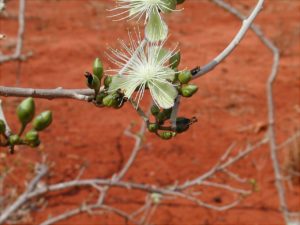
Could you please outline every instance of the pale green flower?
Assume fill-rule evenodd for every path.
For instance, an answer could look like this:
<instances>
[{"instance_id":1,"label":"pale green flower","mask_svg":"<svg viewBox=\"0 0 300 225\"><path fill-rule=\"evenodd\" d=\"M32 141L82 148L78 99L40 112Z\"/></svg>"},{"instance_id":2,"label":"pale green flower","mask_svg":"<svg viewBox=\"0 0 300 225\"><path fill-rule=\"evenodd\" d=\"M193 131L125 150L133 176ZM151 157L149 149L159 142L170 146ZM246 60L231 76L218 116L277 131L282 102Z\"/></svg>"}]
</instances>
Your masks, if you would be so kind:
<instances>
[{"instance_id":1,"label":"pale green flower","mask_svg":"<svg viewBox=\"0 0 300 225\"><path fill-rule=\"evenodd\" d=\"M121 12L113 16L121 16L121 19L128 19L126 18L132 19L137 18L139 21L143 16L145 19L145 25L146 23L145 34L147 40L151 42L162 41L166 39L168 34L168 27L162 18L161 13L165 13L170 12L175 10L177 1L175 0L117 0L118 6L111 11L121 10Z\"/></svg>"},{"instance_id":2,"label":"pale green flower","mask_svg":"<svg viewBox=\"0 0 300 225\"><path fill-rule=\"evenodd\" d=\"M177 90L172 83L176 72L169 67L169 58L173 55L175 50L171 51L167 51L163 49L163 43L159 42L153 43L148 43L143 47L138 47L138 43L137 43L131 39L129 47L123 42L121 42L123 49L121 51L110 49L115 57L110 57L111 61L121 68L125 68L122 74L119 74L113 77L109 90L109 92L114 92L118 90L121 90L127 98L137 101L137 105L138 105L144 94L146 87L149 88L151 96L157 105L165 109L170 108L174 105L174 101L178 94ZM113 70L113 72L117 72L120 70Z\"/></svg>"}]
</instances>

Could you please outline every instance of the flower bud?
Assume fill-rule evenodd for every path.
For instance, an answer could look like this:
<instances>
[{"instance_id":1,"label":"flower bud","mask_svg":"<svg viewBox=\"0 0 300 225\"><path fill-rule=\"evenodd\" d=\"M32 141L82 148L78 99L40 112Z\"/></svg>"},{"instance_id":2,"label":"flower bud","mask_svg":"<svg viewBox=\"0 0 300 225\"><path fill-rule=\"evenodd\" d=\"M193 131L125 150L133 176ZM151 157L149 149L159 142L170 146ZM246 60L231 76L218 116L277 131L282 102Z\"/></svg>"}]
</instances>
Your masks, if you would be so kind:
<instances>
[{"instance_id":1,"label":"flower bud","mask_svg":"<svg viewBox=\"0 0 300 225\"><path fill-rule=\"evenodd\" d=\"M103 65L99 58L96 58L93 65L93 73L99 80L100 81L101 81L103 74Z\"/></svg>"},{"instance_id":2,"label":"flower bud","mask_svg":"<svg viewBox=\"0 0 300 225\"><path fill-rule=\"evenodd\" d=\"M99 91L100 87L100 81L97 76L90 74L92 73L86 72L85 75L86 79L86 83L87 85L90 89L94 89L96 93Z\"/></svg>"},{"instance_id":3,"label":"flower bud","mask_svg":"<svg viewBox=\"0 0 300 225\"><path fill-rule=\"evenodd\" d=\"M100 92L96 97L96 102L98 105L102 104L103 100L103 99L107 94L103 92Z\"/></svg>"},{"instance_id":4,"label":"flower bud","mask_svg":"<svg viewBox=\"0 0 300 225\"><path fill-rule=\"evenodd\" d=\"M155 204L159 204L161 202L162 196L161 194L157 193L152 193L151 196L152 200Z\"/></svg>"},{"instance_id":5,"label":"flower bud","mask_svg":"<svg viewBox=\"0 0 300 225\"><path fill-rule=\"evenodd\" d=\"M155 133L158 129L158 124L154 123L149 123L148 128L149 132Z\"/></svg>"},{"instance_id":6,"label":"flower bud","mask_svg":"<svg viewBox=\"0 0 300 225\"><path fill-rule=\"evenodd\" d=\"M113 107L117 105L117 101L114 95L112 94L109 95L103 98L103 105L107 106L108 107Z\"/></svg>"},{"instance_id":7,"label":"flower bud","mask_svg":"<svg viewBox=\"0 0 300 225\"><path fill-rule=\"evenodd\" d=\"M30 143L29 142L29 146L33 148L38 147L40 144L41 143L39 139L38 139L34 141Z\"/></svg>"},{"instance_id":8,"label":"flower bud","mask_svg":"<svg viewBox=\"0 0 300 225\"><path fill-rule=\"evenodd\" d=\"M163 112L164 116L165 114L165 119L169 119L171 115L173 108L168 108L170 109L164 109Z\"/></svg>"},{"instance_id":9,"label":"flower bud","mask_svg":"<svg viewBox=\"0 0 300 225\"><path fill-rule=\"evenodd\" d=\"M32 130L28 132L27 132L25 136L25 140L27 144L31 147L38 147L40 144L39 136L37 131L33 130Z\"/></svg>"},{"instance_id":10,"label":"flower bud","mask_svg":"<svg viewBox=\"0 0 300 225\"><path fill-rule=\"evenodd\" d=\"M24 126L30 122L33 118L35 113L35 106L34 101L32 97L30 97L22 101L19 105L17 109L17 114L19 119L23 126Z\"/></svg>"},{"instance_id":11,"label":"flower bud","mask_svg":"<svg viewBox=\"0 0 300 225\"><path fill-rule=\"evenodd\" d=\"M186 85L181 88L181 92L182 96L186 97L190 97L197 92L198 88L196 85L190 84L188 85Z\"/></svg>"},{"instance_id":12,"label":"flower bud","mask_svg":"<svg viewBox=\"0 0 300 225\"><path fill-rule=\"evenodd\" d=\"M160 110L158 106L154 104L151 108L151 114L155 116L160 112Z\"/></svg>"},{"instance_id":13,"label":"flower bud","mask_svg":"<svg viewBox=\"0 0 300 225\"><path fill-rule=\"evenodd\" d=\"M177 133L173 132L165 131L167 132L163 132L158 135L164 140L168 140L175 136L176 134Z\"/></svg>"},{"instance_id":14,"label":"flower bud","mask_svg":"<svg viewBox=\"0 0 300 225\"><path fill-rule=\"evenodd\" d=\"M169 13L176 9L176 7L177 1L175 0L164 0L165 4L166 7L162 8L161 10L165 13Z\"/></svg>"},{"instance_id":15,"label":"flower bud","mask_svg":"<svg viewBox=\"0 0 300 225\"><path fill-rule=\"evenodd\" d=\"M47 111L43 112L34 119L32 124L34 129L38 131L41 131L48 127L51 124L52 120L52 112L50 111Z\"/></svg>"},{"instance_id":16,"label":"flower bud","mask_svg":"<svg viewBox=\"0 0 300 225\"><path fill-rule=\"evenodd\" d=\"M39 136L37 131L36 130L32 130L28 132L25 134L25 141L29 143L33 143L37 141L38 139L39 141Z\"/></svg>"},{"instance_id":17,"label":"flower bud","mask_svg":"<svg viewBox=\"0 0 300 225\"><path fill-rule=\"evenodd\" d=\"M21 143L21 139L20 139L19 135L14 134L14 135L9 136L8 141L10 145L16 145Z\"/></svg>"},{"instance_id":18,"label":"flower bud","mask_svg":"<svg viewBox=\"0 0 300 225\"><path fill-rule=\"evenodd\" d=\"M181 54L182 53L178 52L176 53L171 57L169 61L170 65L171 68L174 69L175 69L179 66L181 58Z\"/></svg>"},{"instance_id":19,"label":"flower bud","mask_svg":"<svg viewBox=\"0 0 300 225\"><path fill-rule=\"evenodd\" d=\"M109 86L112 81L112 77L110 76L106 76L104 80L104 84L105 88L109 88Z\"/></svg>"},{"instance_id":20,"label":"flower bud","mask_svg":"<svg viewBox=\"0 0 300 225\"><path fill-rule=\"evenodd\" d=\"M157 119L160 124L162 124L166 119L165 114L163 112L159 112L156 116Z\"/></svg>"},{"instance_id":21,"label":"flower bud","mask_svg":"<svg viewBox=\"0 0 300 225\"><path fill-rule=\"evenodd\" d=\"M192 79L192 75L190 71L183 71L181 72L180 72L178 76L178 80L181 82L179 83L186 84Z\"/></svg>"},{"instance_id":22,"label":"flower bud","mask_svg":"<svg viewBox=\"0 0 300 225\"><path fill-rule=\"evenodd\" d=\"M190 125L198 121L197 120L194 116L192 119L190 119L182 117L178 117L176 120L176 131L177 133L181 133L189 129Z\"/></svg>"},{"instance_id":23,"label":"flower bud","mask_svg":"<svg viewBox=\"0 0 300 225\"><path fill-rule=\"evenodd\" d=\"M4 121L0 119L0 134L4 134L6 130L6 125Z\"/></svg>"}]
</instances>

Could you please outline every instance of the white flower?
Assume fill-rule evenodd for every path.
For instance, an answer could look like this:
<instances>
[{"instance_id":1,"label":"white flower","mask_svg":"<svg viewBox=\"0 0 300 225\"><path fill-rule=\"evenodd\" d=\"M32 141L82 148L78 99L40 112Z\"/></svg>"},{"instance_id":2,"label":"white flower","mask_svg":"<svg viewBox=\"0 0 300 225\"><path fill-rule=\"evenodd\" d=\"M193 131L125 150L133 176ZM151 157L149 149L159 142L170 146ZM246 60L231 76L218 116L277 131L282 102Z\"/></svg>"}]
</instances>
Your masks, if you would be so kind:
<instances>
[{"instance_id":1,"label":"white flower","mask_svg":"<svg viewBox=\"0 0 300 225\"><path fill-rule=\"evenodd\" d=\"M165 40L167 37L168 32L168 28L166 24L163 20L161 16L160 12L165 13L170 12L175 10L177 1L175 0L117 0L118 7L117 7L111 11L119 10L123 11L113 16L122 16L121 19L125 19L129 18L132 19L137 18L138 22L144 15L145 19L145 24L147 24L145 28L145 35L148 41L153 42Z\"/></svg>"},{"instance_id":2,"label":"white flower","mask_svg":"<svg viewBox=\"0 0 300 225\"><path fill-rule=\"evenodd\" d=\"M119 70L112 70L118 73L118 75L114 76L108 92L114 92L120 89L127 98L137 101L137 106L144 94L146 87L148 87L151 95L155 103L162 108L166 109L170 108L174 105L174 101L178 94L177 90L172 83L176 72L169 67L169 58L173 55L175 50L171 51L167 51L163 49L163 43L148 43L143 46L138 46L139 42L137 43L131 39L129 47L124 42L120 42L124 50L120 51L111 49L114 56L109 58L121 68L126 68L121 70L123 74L119 74ZM136 90L135 98L132 96Z\"/></svg>"},{"instance_id":3,"label":"white flower","mask_svg":"<svg viewBox=\"0 0 300 225\"><path fill-rule=\"evenodd\" d=\"M0 0L0 13L3 9L4 11L5 5L4 0Z\"/></svg>"}]
</instances>

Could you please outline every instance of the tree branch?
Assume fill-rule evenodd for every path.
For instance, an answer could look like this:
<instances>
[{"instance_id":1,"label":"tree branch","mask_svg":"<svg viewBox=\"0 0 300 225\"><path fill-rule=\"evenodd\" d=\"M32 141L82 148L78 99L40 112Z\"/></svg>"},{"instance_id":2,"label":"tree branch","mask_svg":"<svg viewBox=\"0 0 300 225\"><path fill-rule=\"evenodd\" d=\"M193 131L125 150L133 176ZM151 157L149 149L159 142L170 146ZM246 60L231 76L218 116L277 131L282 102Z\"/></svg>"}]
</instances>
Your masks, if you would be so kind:
<instances>
[{"instance_id":1,"label":"tree branch","mask_svg":"<svg viewBox=\"0 0 300 225\"><path fill-rule=\"evenodd\" d=\"M226 58L230 55L230 54L238 45L243 38L253 22L263 7L264 0L258 0L257 4L252 12L248 18L246 19L243 18L243 22L241 27L237 34L236 35L230 43L221 53L208 63L202 67L201 66L199 71L193 76L193 80L211 71L212 70Z\"/></svg>"},{"instance_id":2,"label":"tree branch","mask_svg":"<svg viewBox=\"0 0 300 225\"><path fill-rule=\"evenodd\" d=\"M10 87L0 86L0 96L9 97L30 97L41 98L50 100L58 98L61 98L74 99L82 101L89 101L93 97L95 92L91 89L65 89L58 87L60 88L50 89L44 89L24 88Z\"/></svg>"},{"instance_id":3,"label":"tree branch","mask_svg":"<svg viewBox=\"0 0 300 225\"><path fill-rule=\"evenodd\" d=\"M266 84L267 95L268 117L268 122L269 126L268 131L270 151L275 177L275 184L277 189L280 205L281 210L283 214L286 224L290 223L289 222L289 213L286 201L285 194L285 190L280 169L280 164L278 159L277 150L278 148L276 143L275 130L275 110L273 96L273 84L275 80L278 73L280 53L278 48L274 45L272 41L265 37L263 33L256 25L252 24L250 27L253 31L267 48L273 53L273 62L271 71ZM241 14L238 10L221 0L211 0L215 3L240 19L242 20L246 17Z\"/></svg>"},{"instance_id":4,"label":"tree branch","mask_svg":"<svg viewBox=\"0 0 300 225\"><path fill-rule=\"evenodd\" d=\"M42 164L38 167L36 176L34 178L28 185L26 191L21 195L18 198L13 204L9 206L1 213L0 218L0 224L4 223L12 213L22 206L29 198L30 197L28 197L31 192L33 192L38 182L46 175L48 171L48 167L47 166Z\"/></svg>"}]
</instances>

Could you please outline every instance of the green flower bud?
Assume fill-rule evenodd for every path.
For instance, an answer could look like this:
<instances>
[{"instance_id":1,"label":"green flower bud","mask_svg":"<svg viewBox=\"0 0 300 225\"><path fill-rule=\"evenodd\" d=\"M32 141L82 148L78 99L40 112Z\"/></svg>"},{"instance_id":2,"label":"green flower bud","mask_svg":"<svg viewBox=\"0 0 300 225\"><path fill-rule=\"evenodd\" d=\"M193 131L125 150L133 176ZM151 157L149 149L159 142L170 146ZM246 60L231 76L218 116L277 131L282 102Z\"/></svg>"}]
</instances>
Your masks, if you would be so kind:
<instances>
[{"instance_id":1,"label":"green flower bud","mask_svg":"<svg viewBox=\"0 0 300 225\"><path fill-rule=\"evenodd\" d=\"M179 83L186 84L192 79L192 75L190 71L183 71L181 72L180 72L178 76L178 80L181 82Z\"/></svg>"},{"instance_id":2,"label":"green flower bud","mask_svg":"<svg viewBox=\"0 0 300 225\"><path fill-rule=\"evenodd\" d=\"M151 108L151 114L155 116L160 112L160 110L158 106L154 104Z\"/></svg>"},{"instance_id":3,"label":"green flower bud","mask_svg":"<svg viewBox=\"0 0 300 225\"><path fill-rule=\"evenodd\" d=\"M38 147L40 144L41 143L39 139L38 139L34 141L30 143L29 142L29 146L33 148Z\"/></svg>"},{"instance_id":4,"label":"green flower bud","mask_svg":"<svg viewBox=\"0 0 300 225\"><path fill-rule=\"evenodd\" d=\"M101 81L103 74L103 65L99 58L96 58L93 65L93 73L99 80L100 81Z\"/></svg>"},{"instance_id":5,"label":"green flower bud","mask_svg":"<svg viewBox=\"0 0 300 225\"><path fill-rule=\"evenodd\" d=\"M173 109L171 108L167 109L165 109L164 108L163 113L165 117L165 119L169 119L171 115Z\"/></svg>"},{"instance_id":6,"label":"green flower bud","mask_svg":"<svg viewBox=\"0 0 300 225\"><path fill-rule=\"evenodd\" d=\"M0 134L4 134L6 130L6 125L4 121L0 119Z\"/></svg>"},{"instance_id":7,"label":"green flower bud","mask_svg":"<svg viewBox=\"0 0 300 225\"><path fill-rule=\"evenodd\" d=\"M169 61L170 65L171 68L174 69L175 69L179 66L181 58L181 54L182 53L178 52L176 53L171 57Z\"/></svg>"},{"instance_id":8,"label":"green flower bud","mask_svg":"<svg viewBox=\"0 0 300 225\"><path fill-rule=\"evenodd\" d=\"M188 85L186 85L181 88L181 92L182 96L186 97L190 97L197 92L198 88L196 85L190 84Z\"/></svg>"},{"instance_id":9,"label":"green flower bud","mask_svg":"<svg viewBox=\"0 0 300 225\"><path fill-rule=\"evenodd\" d=\"M100 92L96 97L96 102L98 105L102 104L103 99L106 95L107 97L107 94L103 92Z\"/></svg>"},{"instance_id":10,"label":"green flower bud","mask_svg":"<svg viewBox=\"0 0 300 225\"><path fill-rule=\"evenodd\" d=\"M21 139L20 139L19 135L14 134L14 135L9 136L8 141L10 145L16 145L21 143Z\"/></svg>"},{"instance_id":11,"label":"green flower bud","mask_svg":"<svg viewBox=\"0 0 300 225\"><path fill-rule=\"evenodd\" d=\"M176 131L177 133L181 133L189 129L190 125L198 121L197 120L194 116L192 119L190 119L182 117L178 117L176 120Z\"/></svg>"},{"instance_id":12,"label":"green flower bud","mask_svg":"<svg viewBox=\"0 0 300 225\"><path fill-rule=\"evenodd\" d=\"M86 72L85 75L86 79L86 83L87 85L90 89L94 89L96 93L98 93L100 88L100 81L97 76L90 74L92 73Z\"/></svg>"},{"instance_id":13,"label":"green flower bud","mask_svg":"<svg viewBox=\"0 0 300 225\"><path fill-rule=\"evenodd\" d=\"M41 131L48 127L51 124L52 120L52 112L50 111L47 111L43 112L34 119L32 124L34 129L38 131Z\"/></svg>"},{"instance_id":14,"label":"green flower bud","mask_svg":"<svg viewBox=\"0 0 300 225\"><path fill-rule=\"evenodd\" d=\"M162 124L166 119L166 117L164 113L162 112L161 112L157 114L156 117L159 123Z\"/></svg>"},{"instance_id":15,"label":"green flower bud","mask_svg":"<svg viewBox=\"0 0 300 225\"><path fill-rule=\"evenodd\" d=\"M163 132L158 135L164 140L168 140L175 136L176 134L177 133L173 132L165 131L167 132Z\"/></svg>"},{"instance_id":16,"label":"green flower bud","mask_svg":"<svg viewBox=\"0 0 300 225\"><path fill-rule=\"evenodd\" d=\"M32 97L30 97L22 101L19 105L17 109L17 114L19 119L23 126L24 126L30 122L33 118L35 113L35 105L34 101Z\"/></svg>"},{"instance_id":17,"label":"green flower bud","mask_svg":"<svg viewBox=\"0 0 300 225\"><path fill-rule=\"evenodd\" d=\"M159 204L161 202L162 196L161 194L157 193L152 193L151 196L152 200L155 204Z\"/></svg>"},{"instance_id":18,"label":"green flower bud","mask_svg":"<svg viewBox=\"0 0 300 225\"><path fill-rule=\"evenodd\" d=\"M117 101L115 95L111 94L103 98L103 105L104 105L108 107L113 107L117 105Z\"/></svg>"},{"instance_id":19,"label":"green flower bud","mask_svg":"<svg viewBox=\"0 0 300 225\"><path fill-rule=\"evenodd\" d=\"M176 9L176 7L177 1L175 0L164 0L166 7L161 10L165 13L169 13Z\"/></svg>"},{"instance_id":20,"label":"green flower bud","mask_svg":"<svg viewBox=\"0 0 300 225\"><path fill-rule=\"evenodd\" d=\"M28 132L25 134L25 141L29 143L33 143L37 141L38 139L39 141L39 136L37 131L36 130L32 130Z\"/></svg>"},{"instance_id":21,"label":"green flower bud","mask_svg":"<svg viewBox=\"0 0 300 225\"><path fill-rule=\"evenodd\" d=\"M181 4L185 2L185 0L177 0L177 4Z\"/></svg>"},{"instance_id":22,"label":"green flower bud","mask_svg":"<svg viewBox=\"0 0 300 225\"><path fill-rule=\"evenodd\" d=\"M109 86L112 81L112 77L110 76L106 76L104 80L104 84L105 88L109 88Z\"/></svg>"},{"instance_id":23,"label":"green flower bud","mask_svg":"<svg viewBox=\"0 0 300 225\"><path fill-rule=\"evenodd\" d=\"M154 123L149 123L148 128L149 131L154 133L155 132L158 130L158 124Z\"/></svg>"},{"instance_id":24,"label":"green flower bud","mask_svg":"<svg viewBox=\"0 0 300 225\"><path fill-rule=\"evenodd\" d=\"M115 104L113 107L116 109L118 109L122 108L125 102L127 101L124 97L124 95L118 93L117 95L116 93L115 97L114 95L116 103Z\"/></svg>"}]
</instances>

